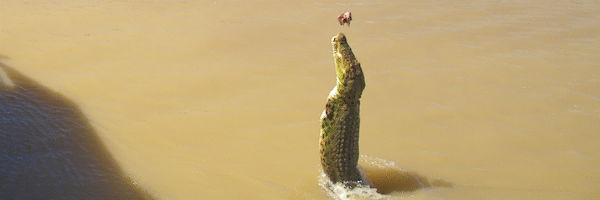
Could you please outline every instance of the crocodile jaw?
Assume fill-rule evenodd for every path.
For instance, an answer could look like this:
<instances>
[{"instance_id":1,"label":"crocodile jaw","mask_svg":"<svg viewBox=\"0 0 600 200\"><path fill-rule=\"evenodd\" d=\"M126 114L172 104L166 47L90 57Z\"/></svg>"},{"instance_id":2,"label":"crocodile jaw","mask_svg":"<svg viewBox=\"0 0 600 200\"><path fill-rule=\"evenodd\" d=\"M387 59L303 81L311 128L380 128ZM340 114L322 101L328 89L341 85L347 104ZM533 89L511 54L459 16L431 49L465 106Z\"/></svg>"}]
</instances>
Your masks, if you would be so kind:
<instances>
[{"instance_id":1,"label":"crocodile jaw","mask_svg":"<svg viewBox=\"0 0 600 200\"><path fill-rule=\"evenodd\" d=\"M336 74L336 84L338 93L346 93L354 98L359 99L362 92L365 86L364 76L359 62L355 57L343 33L338 33L336 36L332 37L331 41L333 49L333 56L335 64Z\"/></svg>"}]
</instances>

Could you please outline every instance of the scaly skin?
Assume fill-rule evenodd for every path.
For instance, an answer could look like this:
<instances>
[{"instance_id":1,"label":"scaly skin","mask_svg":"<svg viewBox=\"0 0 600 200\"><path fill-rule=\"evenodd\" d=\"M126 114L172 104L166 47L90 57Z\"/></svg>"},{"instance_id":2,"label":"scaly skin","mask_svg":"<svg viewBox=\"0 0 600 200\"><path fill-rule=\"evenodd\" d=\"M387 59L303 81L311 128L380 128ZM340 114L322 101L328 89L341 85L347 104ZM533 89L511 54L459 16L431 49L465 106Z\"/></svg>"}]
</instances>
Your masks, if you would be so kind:
<instances>
[{"instance_id":1,"label":"scaly skin","mask_svg":"<svg viewBox=\"0 0 600 200\"><path fill-rule=\"evenodd\" d=\"M365 82L363 73L360 64L355 57L343 34L341 32L332 38L333 54L337 78L337 82L330 94L327 101L326 107L321 117L320 149L321 163L325 173L333 183L341 182L351 186L358 183L363 184L361 176L357 166L359 154L359 129L360 123L359 114L360 100L362 92L365 87Z\"/></svg>"}]
</instances>

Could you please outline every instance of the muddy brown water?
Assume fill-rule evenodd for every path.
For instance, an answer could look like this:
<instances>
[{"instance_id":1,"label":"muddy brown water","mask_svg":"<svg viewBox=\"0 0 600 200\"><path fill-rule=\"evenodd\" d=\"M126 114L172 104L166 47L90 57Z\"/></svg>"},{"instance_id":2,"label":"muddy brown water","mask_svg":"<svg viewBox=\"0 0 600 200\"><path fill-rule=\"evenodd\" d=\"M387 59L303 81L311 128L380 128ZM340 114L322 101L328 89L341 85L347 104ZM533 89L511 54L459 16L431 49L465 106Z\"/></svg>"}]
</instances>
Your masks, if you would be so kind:
<instances>
[{"instance_id":1,"label":"muddy brown water","mask_svg":"<svg viewBox=\"0 0 600 200\"><path fill-rule=\"evenodd\" d=\"M99 173L107 173L105 188L131 188L117 193L134 195L147 192L157 199L329 199L318 183L320 168L318 154L319 117L335 78L329 38L343 31L363 67L367 84L361 104L361 154L366 158L393 162L395 167L411 172L404 174L363 164L373 179L387 188L402 184L387 182L411 175L452 183L452 187L436 187L412 190L413 185L406 183L405 191L392 191L387 197L396 199L600 199L600 4L596 1L365 1L159 1L8 1L0 1L0 61L48 92L59 95L58 102L78 109L80 114L65 123L54 119L63 129L90 128L77 133L92 134L84 140L70 139L82 145L70 148L81 162L99 162ZM12 108L16 112L24 112L16 118L1 116L0 145L25 145L8 139L9 131L26 123L15 119L36 119L39 110ZM14 184L14 167L0 163L0 195L11 197L6 183ZM52 170L54 179L38 178L38 187L63 177L79 178L71 172L76 170ZM336 16L346 10L352 11L354 20L349 28L337 25ZM32 129L46 133L57 128L45 123L31 123ZM14 151L6 150L0 158L14 163ZM4 88L12 84L4 71L0 76ZM93 176L79 176L81 182L94 183ZM35 166L20 162L22 166L36 173ZM61 194L57 188L47 188L50 194ZM80 153L82 147L98 153Z\"/></svg>"}]
</instances>

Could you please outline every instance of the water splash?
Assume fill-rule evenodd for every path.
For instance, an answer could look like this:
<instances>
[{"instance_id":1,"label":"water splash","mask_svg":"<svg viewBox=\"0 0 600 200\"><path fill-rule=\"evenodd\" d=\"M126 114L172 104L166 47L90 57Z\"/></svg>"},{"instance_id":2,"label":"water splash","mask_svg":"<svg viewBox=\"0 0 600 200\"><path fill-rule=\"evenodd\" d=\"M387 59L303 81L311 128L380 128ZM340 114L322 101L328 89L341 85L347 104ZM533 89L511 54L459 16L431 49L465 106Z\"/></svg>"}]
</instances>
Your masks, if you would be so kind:
<instances>
[{"instance_id":1,"label":"water splash","mask_svg":"<svg viewBox=\"0 0 600 200\"><path fill-rule=\"evenodd\" d=\"M319 177L319 186L324 189L331 198L341 200L355 200L366 199L364 200L371 199L389 199L391 196L378 193L376 188L372 188L367 186L360 185L351 189L346 186L342 183L332 183L327 176L323 172Z\"/></svg>"},{"instance_id":2,"label":"water splash","mask_svg":"<svg viewBox=\"0 0 600 200\"><path fill-rule=\"evenodd\" d=\"M342 183L332 183L326 175L322 172L319 178L319 186L324 189L331 198L342 200L379 199L396 199L399 194L403 197L412 196L414 192L420 189L436 187L452 187L452 183L439 179L432 179L414 172L403 169L397 166L395 162L376 157L361 154L359 162L359 168L364 181L370 184L371 187L362 185L351 189Z\"/></svg>"}]
</instances>

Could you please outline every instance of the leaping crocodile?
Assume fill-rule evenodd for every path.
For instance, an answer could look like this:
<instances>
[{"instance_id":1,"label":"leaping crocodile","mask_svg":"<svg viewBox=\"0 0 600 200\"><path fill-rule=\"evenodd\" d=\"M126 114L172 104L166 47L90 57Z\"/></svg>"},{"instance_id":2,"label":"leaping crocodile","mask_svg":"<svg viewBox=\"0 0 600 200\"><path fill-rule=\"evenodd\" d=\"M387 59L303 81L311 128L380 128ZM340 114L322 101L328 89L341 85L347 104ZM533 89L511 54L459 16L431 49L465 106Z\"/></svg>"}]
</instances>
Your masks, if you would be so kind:
<instances>
[{"instance_id":1,"label":"leaping crocodile","mask_svg":"<svg viewBox=\"0 0 600 200\"><path fill-rule=\"evenodd\" d=\"M340 182L350 186L360 184L365 184L361 177L357 164L359 156L359 132L360 120L359 115L361 94L365 86L365 79L360 64L353 54L344 34L340 33L332 38L333 54L337 78L336 85L330 93L328 97L325 109L321 116L320 149L321 164L324 172L334 184Z\"/></svg>"}]
</instances>

